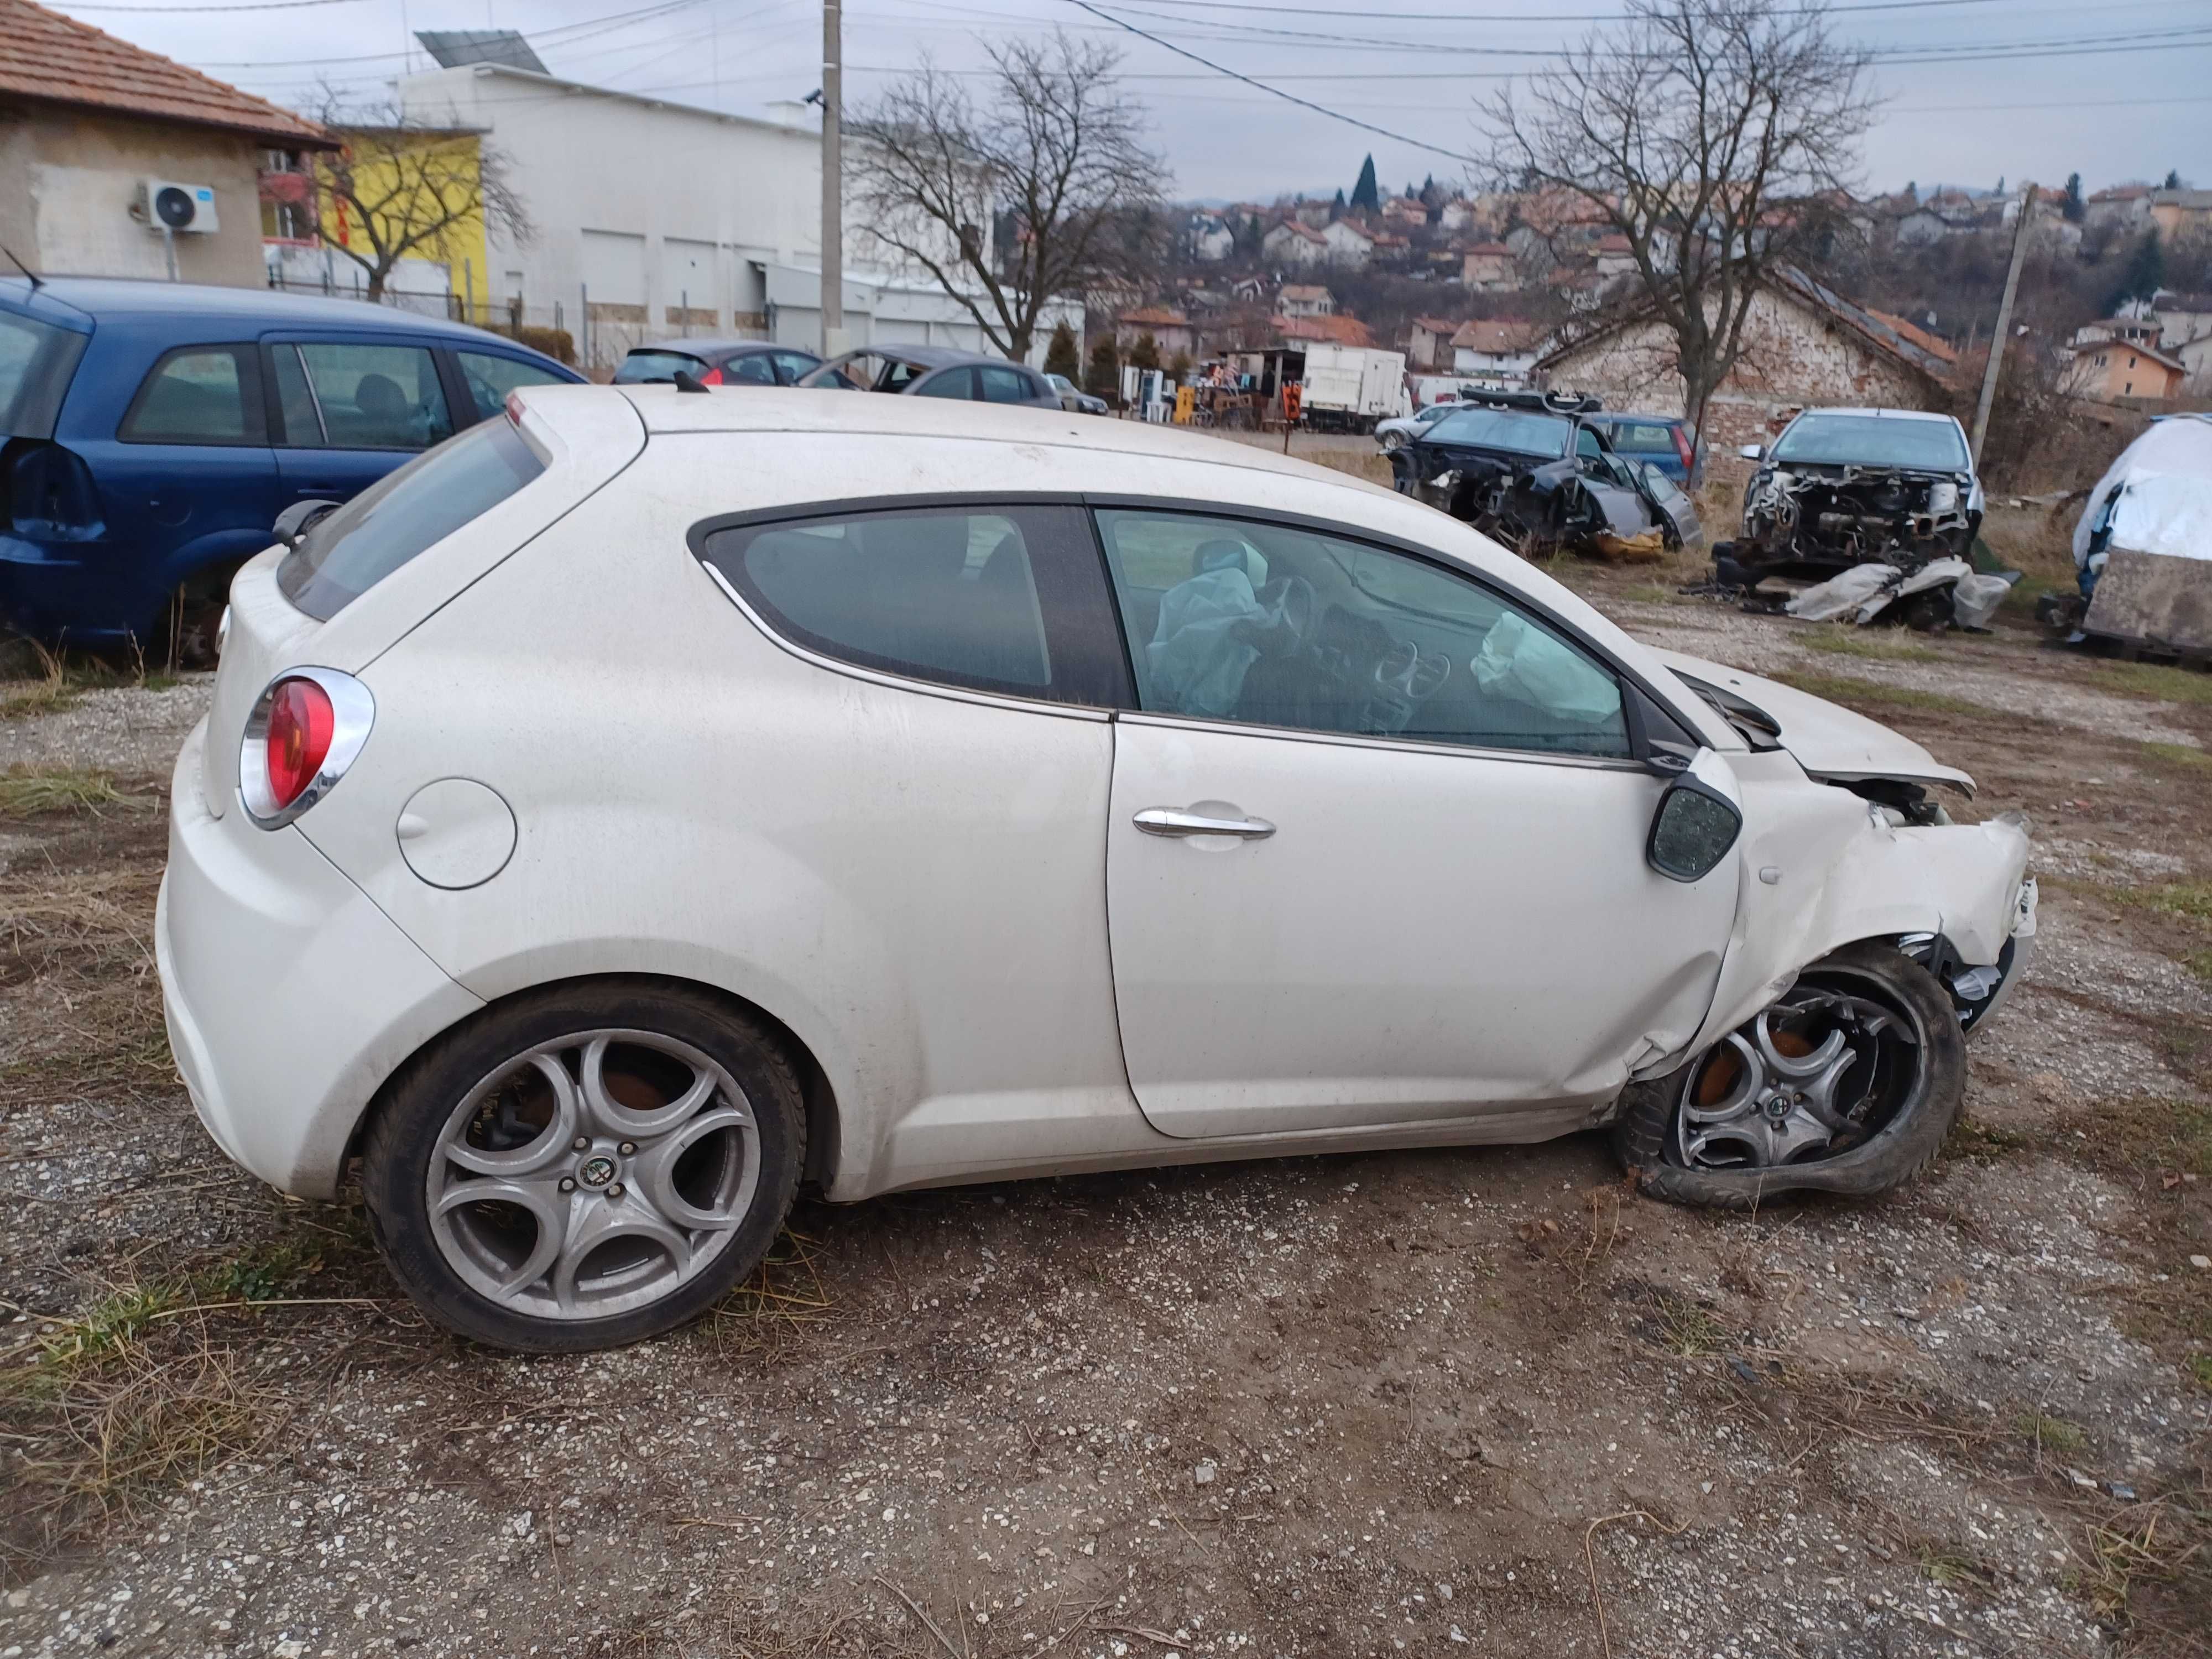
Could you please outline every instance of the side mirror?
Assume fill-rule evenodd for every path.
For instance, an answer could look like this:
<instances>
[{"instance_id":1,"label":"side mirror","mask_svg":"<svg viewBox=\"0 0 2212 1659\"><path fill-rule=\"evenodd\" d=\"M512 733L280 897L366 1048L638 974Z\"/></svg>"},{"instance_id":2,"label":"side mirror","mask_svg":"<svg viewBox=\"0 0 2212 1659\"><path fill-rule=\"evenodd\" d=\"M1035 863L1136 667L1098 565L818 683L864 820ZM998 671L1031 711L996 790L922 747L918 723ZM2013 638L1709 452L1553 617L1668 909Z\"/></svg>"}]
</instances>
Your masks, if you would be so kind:
<instances>
[{"instance_id":1,"label":"side mirror","mask_svg":"<svg viewBox=\"0 0 2212 1659\"><path fill-rule=\"evenodd\" d=\"M1751 444L1742 446L1738 452L1742 459L1755 462L1763 462L1766 458L1766 450L1763 445Z\"/></svg>"},{"instance_id":2,"label":"side mirror","mask_svg":"<svg viewBox=\"0 0 2212 1659\"><path fill-rule=\"evenodd\" d=\"M341 503L326 500L311 499L297 501L280 514L274 524L273 532L276 539L288 548L296 548L307 532L324 516L337 508Z\"/></svg>"},{"instance_id":3,"label":"side mirror","mask_svg":"<svg viewBox=\"0 0 2212 1659\"><path fill-rule=\"evenodd\" d=\"M1678 777L1662 796L1653 819L1647 842L1646 860L1659 874L1679 882L1695 883L1713 871L1735 845L1742 827L1742 816L1735 804L1694 776L1685 775Z\"/></svg>"}]
</instances>

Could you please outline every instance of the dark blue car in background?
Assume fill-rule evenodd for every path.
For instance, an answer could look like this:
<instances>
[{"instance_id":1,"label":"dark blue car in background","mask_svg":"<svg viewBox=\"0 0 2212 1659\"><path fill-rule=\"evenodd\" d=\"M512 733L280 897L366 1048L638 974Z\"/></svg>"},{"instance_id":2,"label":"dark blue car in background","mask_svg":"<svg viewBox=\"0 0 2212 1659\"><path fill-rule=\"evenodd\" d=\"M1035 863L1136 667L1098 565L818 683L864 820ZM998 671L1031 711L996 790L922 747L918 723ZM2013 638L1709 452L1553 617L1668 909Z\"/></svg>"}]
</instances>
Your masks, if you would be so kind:
<instances>
[{"instance_id":1,"label":"dark blue car in background","mask_svg":"<svg viewBox=\"0 0 2212 1659\"><path fill-rule=\"evenodd\" d=\"M344 501L422 449L497 412L516 386L583 379L556 361L490 332L363 302L233 289L109 279L0 279L0 618L34 639L97 647L131 646L205 661L234 569L270 544L277 514L304 498Z\"/></svg>"},{"instance_id":2,"label":"dark blue car in background","mask_svg":"<svg viewBox=\"0 0 2212 1659\"><path fill-rule=\"evenodd\" d=\"M1686 422L1677 416L1604 410L1583 415L1583 424L1601 428L1614 452L1637 463L1653 464L1686 491L1693 491L1703 480L1706 448L1701 441L1693 449Z\"/></svg>"}]
</instances>

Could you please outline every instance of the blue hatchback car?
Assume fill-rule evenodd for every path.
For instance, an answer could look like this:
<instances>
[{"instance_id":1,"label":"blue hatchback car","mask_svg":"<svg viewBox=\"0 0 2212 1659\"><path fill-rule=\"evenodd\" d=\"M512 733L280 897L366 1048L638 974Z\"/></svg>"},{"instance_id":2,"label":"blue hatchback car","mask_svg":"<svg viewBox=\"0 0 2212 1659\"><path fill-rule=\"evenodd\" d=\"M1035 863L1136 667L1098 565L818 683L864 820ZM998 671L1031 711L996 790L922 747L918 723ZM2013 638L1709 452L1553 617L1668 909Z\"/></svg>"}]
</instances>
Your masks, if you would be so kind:
<instances>
[{"instance_id":1,"label":"blue hatchback car","mask_svg":"<svg viewBox=\"0 0 2212 1659\"><path fill-rule=\"evenodd\" d=\"M301 499L346 500L423 448L500 411L515 387L583 378L554 360L489 332L363 302L245 289L97 278L0 279L0 617L33 638L99 647L133 644L205 659L235 568L270 544L276 516Z\"/></svg>"}]
</instances>

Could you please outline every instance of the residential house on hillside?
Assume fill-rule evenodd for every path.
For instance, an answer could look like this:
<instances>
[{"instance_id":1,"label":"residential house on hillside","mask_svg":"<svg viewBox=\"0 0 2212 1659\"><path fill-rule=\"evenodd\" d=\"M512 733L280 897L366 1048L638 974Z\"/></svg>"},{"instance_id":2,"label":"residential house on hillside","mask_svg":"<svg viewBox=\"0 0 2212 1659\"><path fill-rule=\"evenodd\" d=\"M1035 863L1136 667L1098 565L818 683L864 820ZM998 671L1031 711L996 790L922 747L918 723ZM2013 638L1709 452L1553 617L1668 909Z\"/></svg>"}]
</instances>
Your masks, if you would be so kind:
<instances>
[{"instance_id":1,"label":"residential house on hillside","mask_svg":"<svg viewBox=\"0 0 2212 1659\"><path fill-rule=\"evenodd\" d=\"M2162 289L2154 297L2148 313L2160 325L2159 345L2171 352L2196 339L2212 335L2212 294L2185 295Z\"/></svg>"},{"instance_id":2,"label":"residential house on hillside","mask_svg":"<svg viewBox=\"0 0 2212 1659\"><path fill-rule=\"evenodd\" d=\"M1117 319L1116 347L1124 356L1143 335L1151 335L1164 362L1194 351L1194 336L1188 317L1183 313L1166 307L1152 307L1126 312Z\"/></svg>"},{"instance_id":3,"label":"residential house on hillside","mask_svg":"<svg viewBox=\"0 0 2212 1659\"><path fill-rule=\"evenodd\" d=\"M1330 244L1320 231L1295 219L1285 219L1268 228L1261 240L1262 256L1274 265L1299 267L1318 265L1330 258Z\"/></svg>"},{"instance_id":4,"label":"residential house on hillside","mask_svg":"<svg viewBox=\"0 0 2212 1659\"><path fill-rule=\"evenodd\" d=\"M2112 225L2124 230L2138 229L2150 222L2152 186L2141 183L2128 183L2094 191L2085 201L2084 225L2088 230L2098 230Z\"/></svg>"},{"instance_id":5,"label":"residential house on hillside","mask_svg":"<svg viewBox=\"0 0 2212 1659\"><path fill-rule=\"evenodd\" d=\"M40 273L144 277L257 287L266 282L257 176L268 151L292 155L336 149L336 141L314 122L27 0L0 0L0 243ZM165 237L145 198L149 180L182 185L193 209L191 225Z\"/></svg>"},{"instance_id":6,"label":"residential house on hillside","mask_svg":"<svg viewBox=\"0 0 2212 1659\"><path fill-rule=\"evenodd\" d=\"M1235 234L1227 222L1219 216L1212 214L1193 215L1188 229L1192 252L1194 258L1205 263L1218 263L1230 258L1235 248Z\"/></svg>"},{"instance_id":7,"label":"residential house on hillside","mask_svg":"<svg viewBox=\"0 0 2212 1659\"><path fill-rule=\"evenodd\" d=\"M2172 354L2184 364L2185 374L2183 388L2185 394L2199 397L2212 394L2212 333L2197 337L2185 343Z\"/></svg>"},{"instance_id":8,"label":"residential house on hillside","mask_svg":"<svg viewBox=\"0 0 2212 1659\"><path fill-rule=\"evenodd\" d=\"M1277 295L1276 309L1280 314L1291 317L1332 315L1335 309L1334 297L1327 286L1285 283Z\"/></svg>"},{"instance_id":9,"label":"residential house on hillside","mask_svg":"<svg viewBox=\"0 0 2212 1659\"><path fill-rule=\"evenodd\" d=\"M2148 340L2116 337L2088 342L2075 350L2059 378L2060 389L2069 395L2103 401L2133 399L2164 402L2179 396L2191 372L2186 361L2161 350Z\"/></svg>"},{"instance_id":10,"label":"residential house on hillside","mask_svg":"<svg viewBox=\"0 0 2212 1659\"><path fill-rule=\"evenodd\" d=\"M1541 349L1546 331L1542 325L1512 318L1468 322L1460 326L1451 337L1450 371L1494 389L1515 389L1526 386Z\"/></svg>"},{"instance_id":11,"label":"residential house on hillside","mask_svg":"<svg viewBox=\"0 0 2212 1659\"><path fill-rule=\"evenodd\" d=\"M2149 216L2163 237L2170 240L2178 235L2194 234L2212 228L2212 190L2185 189L2161 190L2154 192L2149 198Z\"/></svg>"},{"instance_id":12,"label":"residential house on hillside","mask_svg":"<svg viewBox=\"0 0 2212 1659\"><path fill-rule=\"evenodd\" d=\"M1850 405L1948 410L1956 397L1957 356L1933 337L1873 313L1793 268L1784 268L1754 297L1747 322L1744 355L1707 405L1705 434L1717 475L1740 480L1749 470L1735 458L1740 445L1768 442L1795 412L1809 405ZM1598 395L1608 408L1680 416L1685 412L1674 336L1648 304L1632 308L1591 331L1554 348L1539 359L1534 377L1540 385Z\"/></svg>"},{"instance_id":13,"label":"residential house on hillside","mask_svg":"<svg viewBox=\"0 0 2212 1659\"><path fill-rule=\"evenodd\" d=\"M1621 278L1636 276L1638 268L1631 242L1626 235L1613 234L1601 238L1594 246L1594 270L1601 283L1610 284Z\"/></svg>"},{"instance_id":14,"label":"residential house on hillside","mask_svg":"<svg viewBox=\"0 0 2212 1659\"><path fill-rule=\"evenodd\" d=\"M1438 210L1437 228L1448 235L1454 235L1470 231L1475 223L1476 213L1474 204L1462 198L1455 198L1445 201Z\"/></svg>"},{"instance_id":15,"label":"residential house on hillside","mask_svg":"<svg viewBox=\"0 0 2212 1659\"><path fill-rule=\"evenodd\" d=\"M1479 292L1506 291L1520 287L1520 278L1514 250L1500 242L1484 242L1466 250L1462 256L1460 279L1466 287Z\"/></svg>"},{"instance_id":16,"label":"residential house on hillside","mask_svg":"<svg viewBox=\"0 0 2212 1659\"><path fill-rule=\"evenodd\" d=\"M1452 341L1458 325L1449 320L1425 316L1413 319L1410 325L1406 353L1410 366L1449 372L1454 366Z\"/></svg>"},{"instance_id":17,"label":"residential house on hillside","mask_svg":"<svg viewBox=\"0 0 2212 1659\"><path fill-rule=\"evenodd\" d=\"M1401 230L1425 228L1430 222L1429 210L1426 205L1417 198L1390 197L1381 203L1381 216L1386 228Z\"/></svg>"},{"instance_id":18,"label":"residential house on hillside","mask_svg":"<svg viewBox=\"0 0 2212 1659\"><path fill-rule=\"evenodd\" d=\"M2076 352L2110 343L2158 346L2163 338L2163 325L2154 314L2123 314L2080 325L2069 338L2069 346Z\"/></svg>"},{"instance_id":19,"label":"residential house on hillside","mask_svg":"<svg viewBox=\"0 0 2212 1659\"><path fill-rule=\"evenodd\" d=\"M1376 239L1350 219L1338 219L1328 225L1322 233L1326 243L1328 262L1356 268L1365 265L1374 251Z\"/></svg>"},{"instance_id":20,"label":"residential house on hillside","mask_svg":"<svg viewBox=\"0 0 2212 1659\"><path fill-rule=\"evenodd\" d=\"M1334 315L1297 318L1278 317L1273 319L1275 336L1279 343L1294 347L1312 343L1328 343L1369 349L1376 344L1368 326L1359 319L1347 316Z\"/></svg>"}]
</instances>

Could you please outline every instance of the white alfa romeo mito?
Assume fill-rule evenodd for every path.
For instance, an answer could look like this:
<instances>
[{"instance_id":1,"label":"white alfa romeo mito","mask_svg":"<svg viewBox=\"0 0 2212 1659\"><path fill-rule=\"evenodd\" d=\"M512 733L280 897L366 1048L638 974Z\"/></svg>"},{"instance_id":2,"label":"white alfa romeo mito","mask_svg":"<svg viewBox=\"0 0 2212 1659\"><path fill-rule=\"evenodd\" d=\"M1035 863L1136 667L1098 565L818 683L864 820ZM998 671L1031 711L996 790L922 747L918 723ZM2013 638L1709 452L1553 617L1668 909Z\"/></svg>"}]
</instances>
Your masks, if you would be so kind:
<instances>
[{"instance_id":1,"label":"white alfa romeo mito","mask_svg":"<svg viewBox=\"0 0 2212 1659\"><path fill-rule=\"evenodd\" d=\"M1740 1206L1791 1188L1873 1193L1924 1167L1960 1109L1965 1037L2025 968L2035 907L2018 819L1954 827L1927 790L1972 782L1887 729L1787 688L1641 647L1554 581L1445 514L1348 477L1204 437L1030 410L821 392L536 388L249 563L237 578L213 707L179 757L157 939L170 1042L199 1114L232 1158L285 1193L328 1199L356 1162L378 1239L408 1292L453 1330L511 1349L583 1349L645 1338L698 1314L759 1262L804 1181L840 1202L923 1185L1296 1152L1535 1139L1610 1124L1623 1157L1659 1196Z\"/></svg>"}]
</instances>

